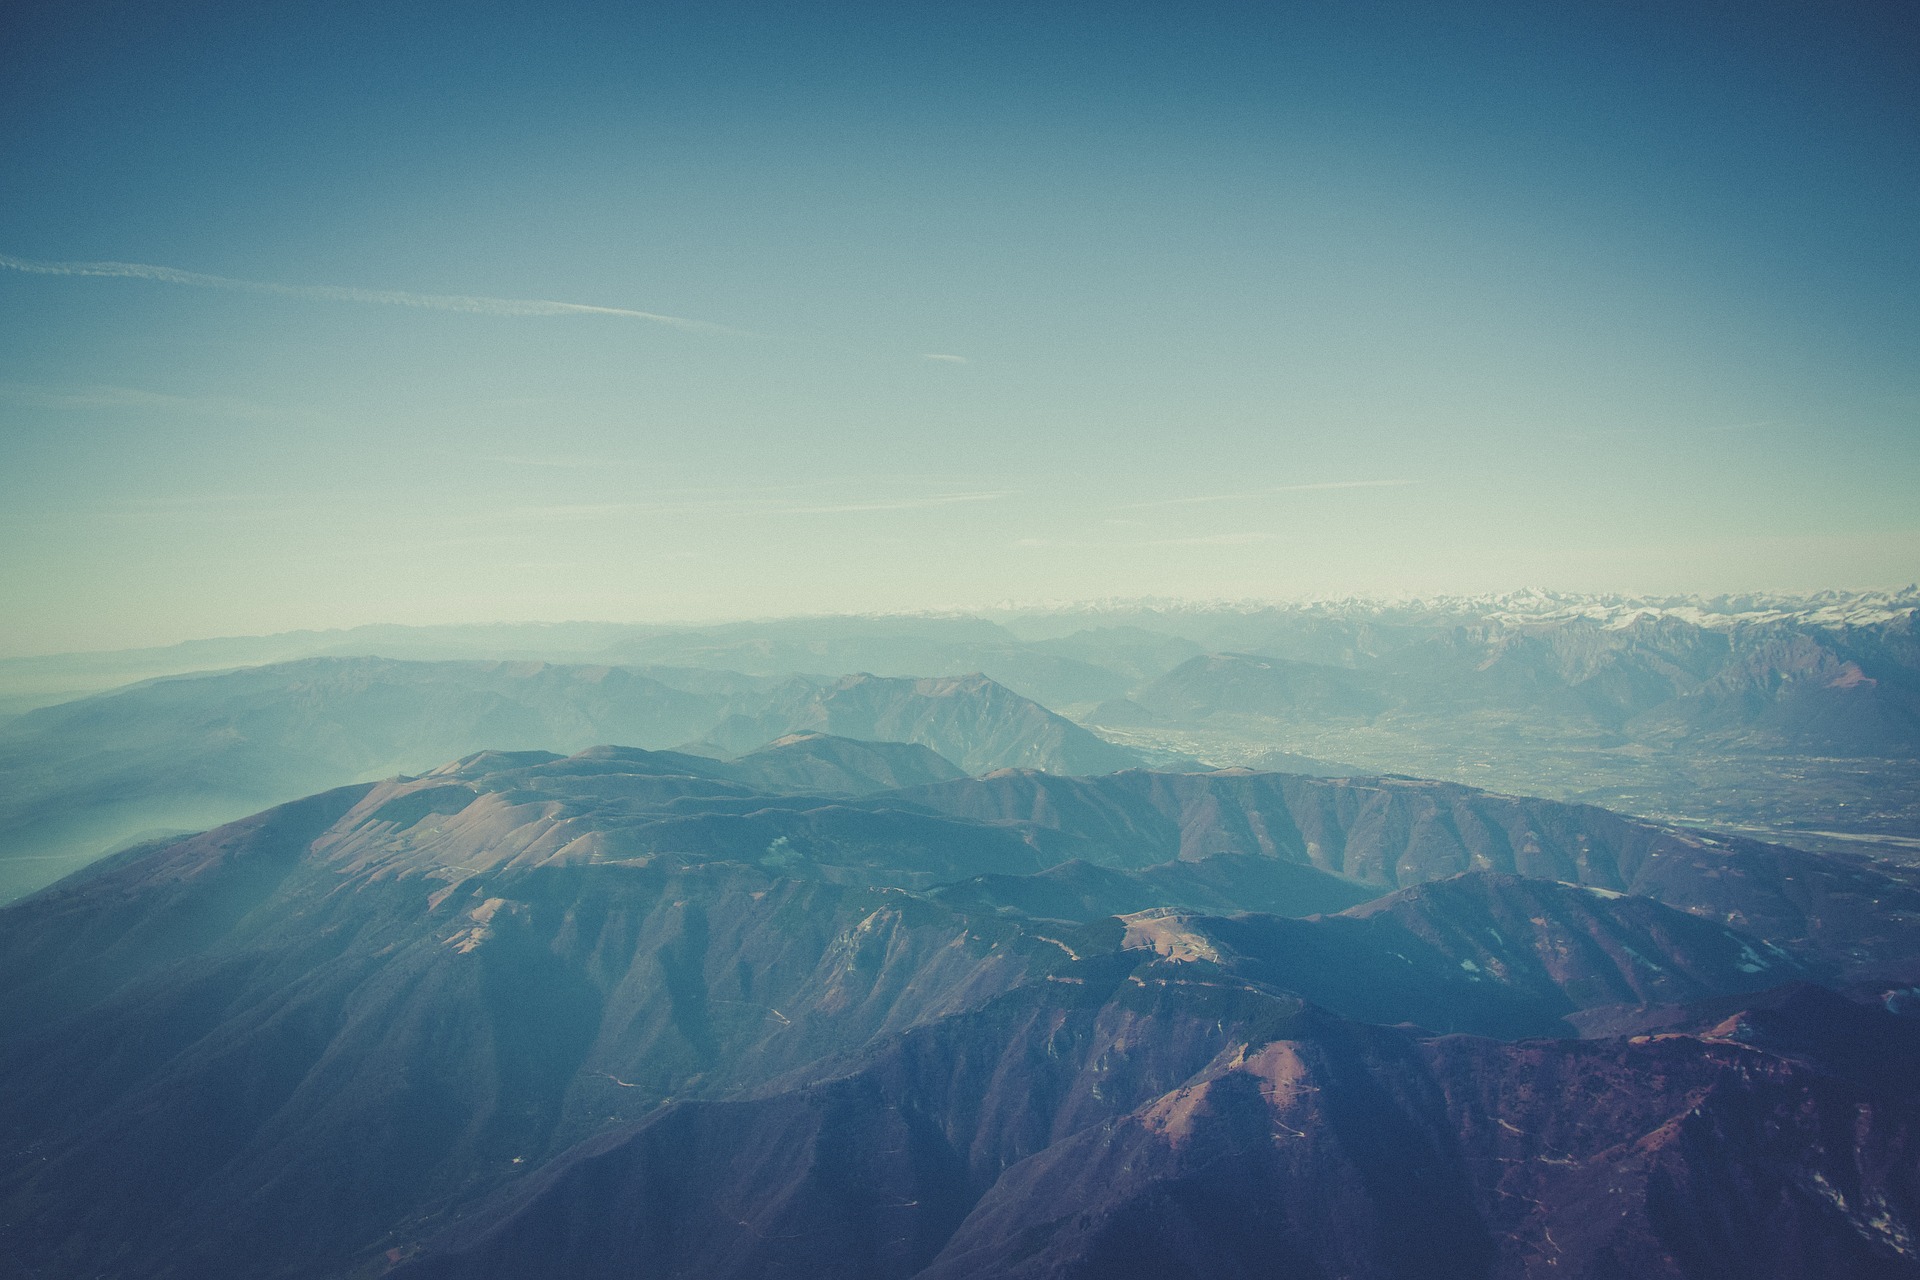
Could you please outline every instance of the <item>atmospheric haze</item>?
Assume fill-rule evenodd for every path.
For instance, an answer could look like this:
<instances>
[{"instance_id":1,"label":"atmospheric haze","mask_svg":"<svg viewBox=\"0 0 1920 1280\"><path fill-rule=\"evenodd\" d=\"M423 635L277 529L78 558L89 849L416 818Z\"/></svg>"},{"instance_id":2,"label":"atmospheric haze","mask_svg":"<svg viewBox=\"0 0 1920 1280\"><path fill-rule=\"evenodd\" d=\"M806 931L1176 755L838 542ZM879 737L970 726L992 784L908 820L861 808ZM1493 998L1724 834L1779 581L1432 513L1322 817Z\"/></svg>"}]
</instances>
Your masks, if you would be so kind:
<instances>
[{"instance_id":1,"label":"atmospheric haze","mask_svg":"<svg viewBox=\"0 0 1920 1280\"><path fill-rule=\"evenodd\" d=\"M1379 1280L1920 1280L1920 5L1869 0L1037 3L13 0L0 26L0 1280L1210 1280L1276 1274Z\"/></svg>"},{"instance_id":2,"label":"atmospheric haze","mask_svg":"<svg viewBox=\"0 0 1920 1280\"><path fill-rule=\"evenodd\" d=\"M1904 6L1608 6L1584 14L1505 6L990 6L549 6L494 9L360 3L307 12L234 5L14 6L0 58L0 427L2 652L46 652L384 621L685 620L1116 597L1286 598L1503 590L1672 591L1892 587L1920 578L1920 412L1914 25Z\"/></svg>"}]
</instances>

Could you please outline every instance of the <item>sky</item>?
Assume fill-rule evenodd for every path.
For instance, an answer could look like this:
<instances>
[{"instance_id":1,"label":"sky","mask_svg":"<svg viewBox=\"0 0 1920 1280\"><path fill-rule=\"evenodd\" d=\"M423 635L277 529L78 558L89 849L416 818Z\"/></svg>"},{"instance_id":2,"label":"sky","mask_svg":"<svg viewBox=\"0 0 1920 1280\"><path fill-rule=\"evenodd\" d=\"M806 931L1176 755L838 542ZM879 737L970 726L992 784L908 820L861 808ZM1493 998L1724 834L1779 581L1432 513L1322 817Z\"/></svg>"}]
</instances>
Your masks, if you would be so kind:
<instances>
[{"instance_id":1,"label":"sky","mask_svg":"<svg viewBox=\"0 0 1920 1280\"><path fill-rule=\"evenodd\" d=\"M0 50L0 655L106 648L369 622L664 621L1128 597L1273 598L1551 590L1657 592L1892 587L1920 579L1920 18L1911 3L1283 4L288 4L13 2Z\"/></svg>"}]
</instances>

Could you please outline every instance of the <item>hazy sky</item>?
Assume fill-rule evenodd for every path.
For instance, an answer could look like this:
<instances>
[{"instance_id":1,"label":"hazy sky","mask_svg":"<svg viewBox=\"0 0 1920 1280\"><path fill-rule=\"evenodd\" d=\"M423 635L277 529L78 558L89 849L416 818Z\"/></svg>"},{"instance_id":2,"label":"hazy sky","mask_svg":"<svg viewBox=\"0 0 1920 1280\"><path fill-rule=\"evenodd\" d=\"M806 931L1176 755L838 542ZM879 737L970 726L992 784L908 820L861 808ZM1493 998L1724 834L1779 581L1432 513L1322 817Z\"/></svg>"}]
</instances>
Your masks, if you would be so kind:
<instances>
[{"instance_id":1,"label":"hazy sky","mask_svg":"<svg viewBox=\"0 0 1920 1280\"><path fill-rule=\"evenodd\" d=\"M1920 13L1912 3L1127 5L618 5L15 3L0 47L0 653L103 647L312 626L537 618L671 619L1138 595L1269 596L1551 588L1652 591L1897 585L1920 577Z\"/></svg>"}]
</instances>

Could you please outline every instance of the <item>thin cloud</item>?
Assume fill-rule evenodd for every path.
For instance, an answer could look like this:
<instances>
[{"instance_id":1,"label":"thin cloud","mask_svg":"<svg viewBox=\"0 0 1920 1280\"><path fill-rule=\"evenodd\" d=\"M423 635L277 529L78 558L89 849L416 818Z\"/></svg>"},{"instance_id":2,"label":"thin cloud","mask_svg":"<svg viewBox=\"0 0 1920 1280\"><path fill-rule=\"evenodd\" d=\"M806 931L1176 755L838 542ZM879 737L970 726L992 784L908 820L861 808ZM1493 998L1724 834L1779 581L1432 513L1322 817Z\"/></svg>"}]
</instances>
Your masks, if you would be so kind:
<instances>
[{"instance_id":1,"label":"thin cloud","mask_svg":"<svg viewBox=\"0 0 1920 1280\"><path fill-rule=\"evenodd\" d=\"M1262 496L1258 493L1237 493L1231 494L1202 495L1149 501L1122 505L1113 509L1120 510L1140 510L1205 504L1234 501L1246 501Z\"/></svg>"},{"instance_id":2,"label":"thin cloud","mask_svg":"<svg viewBox=\"0 0 1920 1280\"><path fill-rule=\"evenodd\" d=\"M489 455L482 458L484 462L519 468L530 467L564 469L597 469L620 464L624 460L582 455L573 456L567 455L541 456L526 455Z\"/></svg>"},{"instance_id":3,"label":"thin cloud","mask_svg":"<svg viewBox=\"0 0 1920 1280\"><path fill-rule=\"evenodd\" d=\"M310 508L296 500L274 500L254 495L211 494L169 498L130 498L120 504L88 512L75 511L68 514L115 522L127 522L143 527L159 522L194 525L224 525L269 523L293 521L304 524L310 517Z\"/></svg>"},{"instance_id":4,"label":"thin cloud","mask_svg":"<svg viewBox=\"0 0 1920 1280\"><path fill-rule=\"evenodd\" d=\"M637 514L681 514L697 512L727 512L743 517L845 514L920 510L959 504L992 501L1008 496L1010 491L947 494L853 502L787 505L767 496L806 486L767 486L736 491L718 490L690 490L686 493L714 492L717 496L707 499L678 499L668 494L644 501L538 504L517 506L501 514L507 519L543 521L590 521Z\"/></svg>"},{"instance_id":5,"label":"thin cloud","mask_svg":"<svg viewBox=\"0 0 1920 1280\"><path fill-rule=\"evenodd\" d=\"M1418 484L1418 480L1406 479L1363 479L1357 480L1322 482L1276 486L1265 491L1273 493L1385 487L1402 487Z\"/></svg>"},{"instance_id":6,"label":"thin cloud","mask_svg":"<svg viewBox=\"0 0 1920 1280\"><path fill-rule=\"evenodd\" d=\"M267 405L238 398L215 396L182 396L139 388L112 386L92 386L64 391L24 384L0 383L0 399L36 408L70 411L151 411L206 414L252 421L323 420L326 416L313 409Z\"/></svg>"},{"instance_id":7,"label":"thin cloud","mask_svg":"<svg viewBox=\"0 0 1920 1280\"><path fill-rule=\"evenodd\" d=\"M1264 531L1243 531L1178 538L1100 540L1030 537L1017 539L1007 545L1021 549L1093 549L1111 551L1121 551L1155 547L1196 546L1232 546L1251 545L1275 541L1275 535Z\"/></svg>"},{"instance_id":8,"label":"thin cloud","mask_svg":"<svg viewBox=\"0 0 1920 1280\"><path fill-rule=\"evenodd\" d=\"M1171 507L1254 500L1277 493L1324 491L1388 487L1402 487L1421 483L1414 479L1384 478L1304 483L1268 487L1257 491L1190 496L1156 500L1121 505L1112 509L1122 511L1156 509Z\"/></svg>"},{"instance_id":9,"label":"thin cloud","mask_svg":"<svg viewBox=\"0 0 1920 1280\"><path fill-rule=\"evenodd\" d=\"M1624 440L1646 438L1656 435L1652 429L1623 427L1578 431L1561 431L1554 433L1553 438L1574 443L1598 443L1615 444Z\"/></svg>"},{"instance_id":10,"label":"thin cloud","mask_svg":"<svg viewBox=\"0 0 1920 1280\"><path fill-rule=\"evenodd\" d=\"M511 299L463 295L441 295L329 285L296 285L240 279L187 271L159 265L108 261L52 262L29 260L0 253L0 268L36 275L131 279L293 298L396 306L502 317L546 317L588 315L642 320L683 330L738 336L758 336L705 321L638 310L558 301Z\"/></svg>"},{"instance_id":11,"label":"thin cloud","mask_svg":"<svg viewBox=\"0 0 1920 1280\"><path fill-rule=\"evenodd\" d=\"M971 359L960 355L940 353L924 353L921 358L932 361L962 364L971 364Z\"/></svg>"},{"instance_id":12,"label":"thin cloud","mask_svg":"<svg viewBox=\"0 0 1920 1280\"><path fill-rule=\"evenodd\" d=\"M579 503L523 506L514 508L503 514L510 519L545 521L574 520L594 520L648 509L644 504L619 502L615 503Z\"/></svg>"},{"instance_id":13,"label":"thin cloud","mask_svg":"<svg viewBox=\"0 0 1920 1280\"><path fill-rule=\"evenodd\" d=\"M1007 491L977 493L955 494L826 505L782 508L776 514L831 514L915 510L965 503L992 501L1008 496Z\"/></svg>"},{"instance_id":14,"label":"thin cloud","mask_svg":"<svg viewBox=\"0 0 1920 1280\"><path fill-rule=\"evenodd\" d=\"M1236 532L1210 535L1144 541L1133 545L1146 546L1228 546L1256 544L1273 540L1274 535L1263 532Z\"/></svg>"}]
</instances>

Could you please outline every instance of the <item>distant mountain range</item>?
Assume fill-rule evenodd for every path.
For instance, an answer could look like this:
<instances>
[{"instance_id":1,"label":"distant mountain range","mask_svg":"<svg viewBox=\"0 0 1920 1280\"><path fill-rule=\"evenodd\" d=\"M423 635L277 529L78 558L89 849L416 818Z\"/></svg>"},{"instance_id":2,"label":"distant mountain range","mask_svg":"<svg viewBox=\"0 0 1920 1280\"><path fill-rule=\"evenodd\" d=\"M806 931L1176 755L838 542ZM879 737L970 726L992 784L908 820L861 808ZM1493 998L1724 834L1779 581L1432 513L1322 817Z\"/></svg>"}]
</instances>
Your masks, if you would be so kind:
<instances>
[{"instance_id":1,"label":"distant mountain range","mask_svg":"<svg viewBox=\"0 0 1920 1280\"><path fill-rule=\"evenodd\" d=\"M953 678L908 680L859 675L824 684L798 679L775 692L761 709L728 717L710 731L707 738L732 753L748 749L780 733L811 730L858 738L921 743L974 774L1005 768L1029 768L1058 773L1098 774L1141 765L1141 756L1107 741L981 675Z\"/></svg>"},{"instance_id":2,"label":"distant mountain range","mask_svg":"<svg viewBox=\"0 0 1920 1280\"><path fill-rule=\"evenodd\" d=\"M1658 745L1829 755L1902 757L1920 754L1920 644L1911 615L1859 629L1811 630L1791 623L1760 623L1725 631L1643 614L1621 625L1605 626L1584 618L1524 629L1487 626L1409 637L1383 638L1360 628L1299 638L1292 657L1268 653L1216 653L1195 657L1141 689L1123 707L1095 711L1096 723L1117 713L1124 722L1192 724L1236 717L1331 725L1395 724L1403 732L1422 719L1501 715L1529 722L1550 738L1582 733Z\"/></svg>"},{"instance_id":3,"label":"distant mountain range","mask_svg":"<svg viewBox=\"0 0 1920 1280\"><path fill-rule=\"evenodd\" d=\"M854 676L828 682L798 678L782 681L689 669L318 658L214 674L155 680L115 693L39 709L0 726L0 900L49 882L119 842L203 828L328 786L418 771L482 749L572 751L603 741L662 748L700 740L708 753L741 754L795 733L828 734L765 757L756 781L780 789L858 792L1010 767L1091 773L1139 765L1142 759L982 677L913 681ZM894 745L862 748L843 739L880 740Z\"/></svg>"},{"instance_id":4,"label":"distant mountain range","mask_svg":"<svg viewBox=\"0 0 1920 1280\"><path fill-rule=\"evenodd\" d=\"M794 620L703 628L385 628L0 664L0 694L26 710L0 722L0 900L0 988L0 1275L435 1280L441 1277L1225 1277L1920 1277L1920 595L1646 602L1547 596L1275 608L1118 606L946 617ZM1656 817L1707 815L1717 831Z\"/></svg>"},{"instance_id":5,"label":"distant mountain range","mask_svg":"<svg viewBox=\"0 0 1920 1280\"><path fill-rule=\"evenodd\" d=\"M735 756L793 731L922 743L971 774L1009 766L1082 774L1134 766L1239 765L1323 774L1400 773L1568 799L1819 847L1920 857L1920 591L1822 596L1642 599L1525 593L1470 599L1265 606L1110 605L944 616L790 619L690 629L584 624L479 628L379 628L197 643L166 650L0 662L0 697L23 707L83 685L168 669L316 652L386 654L308 658L153 682L113 697L40 707L0 723L1 860L40 859L41 875L7 872L14 892L119 841L158 830L195 828L325 786L419 768L481 748L574 750L601 741Z\"/></svg>"},{"instance_id":6,"label":"distant mountain range","mask_svg":"<svg viewBox=\"0 0 1920 1280\"><path fill-rule=\"evenodd\" d=\"M117 854L0 911L0 1275L331 1277L1051 1277L1297 1274L1376 1276L1913 1276L1920 1217L1920 1023L1905 1011L1920 973L1920 870L1673 828L1595 809L1406 779L1129 770L1087 779L1012 768L970 778L928 748L803 733L731 760L628 747L481 753L422 774L330 790L203 834Z\"/></svg>"},{"instance_id":7,"label":"distant mountain range","mask_svg":"<svg viewBox=\"0 0 1920 1280\"><path fill-rule=\"evenodd\" d=\"M1287 616L1416 620L1488 618L1511 622L1563 621L1578 617L1614 622L1645 614L1678 616L1707 625L1733 625L1757 621L1795 620L1823 625L1876 623L1920 607L1920 583L1893 590L1831 590L1802 594L1771 592L1650 594L1562 592L1535 587L1481 594L1386 597L1347 596L1292 602L1258 600L1116 599L993 611L995 617L1065 619L1082 626L1087 619L1125 620L1170 618L1221 619Z\"/></svg>"},{"instance_id":8,"label":"distant mountain range","mask_svg":"<svg viewBox=\"0 0 1920 1280\"><path fill-rule=\"evenodd\" d=\"M866 671L896 677L977 671L1051 706L1069 706L1121 695L1205 651L1242 651L1289 657L1305 637L1332 638L1335 653L1360 628L1380 636L1421 637L1462 625L1526 629L1586 621L1612 630L1641 621L1669 620L1703 630L1730 632L1767 624L1835 631L1909 621L1920 606L1919 586L1899 591L1649 597L1568 594L1534 590L1479 596L1387 601L1354 598L1294 604L1258 602L1120 601L965 613L825 616L694 626L581 623L408 627L386 624L339 630L200 640L159 648L0 659L0 714L154 677L323 656L380 656L419 660L478 659L699 667L768 676Z\"/></svg>"}]
</instances>

